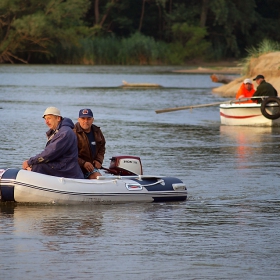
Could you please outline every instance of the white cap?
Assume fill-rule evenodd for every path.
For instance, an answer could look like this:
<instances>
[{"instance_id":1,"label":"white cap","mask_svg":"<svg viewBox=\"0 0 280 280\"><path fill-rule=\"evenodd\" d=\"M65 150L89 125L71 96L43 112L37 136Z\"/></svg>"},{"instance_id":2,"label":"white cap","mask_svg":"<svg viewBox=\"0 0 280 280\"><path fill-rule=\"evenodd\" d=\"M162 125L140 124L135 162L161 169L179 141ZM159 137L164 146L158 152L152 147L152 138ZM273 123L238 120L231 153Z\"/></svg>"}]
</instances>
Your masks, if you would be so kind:
<instances>
[{"instance_id":1,"label":"white cap","mask_svg":"<svg viewBox=\"0 0 280 280\"><path fill-rule=\"evenodd\" d=\"M60 113L60 110L58 108L54 107L48 107L45 111L43 117L43 118L47 115L53 115L62 117Z\"/></svg>"},{"instance_id":2,"label":"white cap","mask_svg":"<svg viewBox=\"0 0 280 280\"><path fill-rule=\"evenodd\" d=\"M248 84L253 84L252 80L250 79L246 79L242 82L245 84L250 83Z\"/></svg>"}]
</instances>

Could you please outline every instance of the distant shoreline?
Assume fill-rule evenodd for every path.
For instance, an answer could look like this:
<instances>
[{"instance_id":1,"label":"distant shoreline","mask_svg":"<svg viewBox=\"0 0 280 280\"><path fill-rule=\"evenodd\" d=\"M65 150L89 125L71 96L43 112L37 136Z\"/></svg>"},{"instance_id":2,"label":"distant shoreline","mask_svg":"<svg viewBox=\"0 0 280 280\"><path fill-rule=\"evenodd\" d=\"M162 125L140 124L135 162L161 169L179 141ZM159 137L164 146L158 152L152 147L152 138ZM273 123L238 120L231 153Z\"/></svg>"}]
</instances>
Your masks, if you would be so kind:
<instances>
[{"instance_id":1,"label":"distant shoreline","mask_svg":"<svg viewBox=\"0 0 280 280\"><path fill-rule=\"evenodd\" d=\"M242 71L242 68L240 67L215 67L211 68L197 67L199 68L180 70L173 70L172 72L181 73L185 73L204 74L214 74L212 73L219 74L236 74L240 75Z\"/></svg>"}]
</instances>

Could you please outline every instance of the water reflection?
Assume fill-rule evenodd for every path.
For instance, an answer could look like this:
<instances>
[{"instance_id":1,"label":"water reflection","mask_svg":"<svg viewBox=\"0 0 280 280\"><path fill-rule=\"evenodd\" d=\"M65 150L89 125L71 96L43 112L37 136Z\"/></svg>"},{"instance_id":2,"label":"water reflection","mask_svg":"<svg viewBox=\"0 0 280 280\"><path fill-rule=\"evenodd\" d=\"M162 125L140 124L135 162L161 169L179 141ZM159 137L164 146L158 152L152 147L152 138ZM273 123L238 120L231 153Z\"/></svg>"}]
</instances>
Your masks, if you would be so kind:
<instances>
[{"instance_id":1,"label":"water reflection","mask_svg":"<svg viewBox=\"0 0 280 280\"><path fill-rule=\"evenodd\" d=\"M273 127L257 127L235 126L226 126L220 125L220 134L223 139L225 139L226 143L231 143L230 147L232 148L237 158L237 168L242 169L247 168L248 164L252 163L252 156L253 158L258 150L261 153L260 149L263 149L262 143L267 143L268 138L271 138L271 134L273 131Z\"/></svg>"},{"instance_id":2,"label":"water reflection","mask_svg":"<svg viewBox=\"0 0 280 280\"><path fill-rule=\"evenodd\" d=\"M5 217L9 217L13 216L16 205L13 203L0 203L0 212L1 218Z\"/></svg>"},{"instance_id":3,"label":"water reflection","mask_svg":"<svg viewBox=\"0 0 280 280\"><path fill-rule=\"evenodd\" d=\"M75 236L77 237L82 236L97 237L102 234L102 224L103 214L98 207L94 208L90 205L86 207L78 206L80 207L74 206L53 207L49 205L44 206L40 205L31 205L1 204L1 213L5 215L9 214L9 218L12 219L17 226L28 224L35 230L39 229L43 235L50 236ZM83 217L81 218L77 213L83 210ZM20 228L18 228L19 232Z\"/></svg>"},{"instance_id":4,"label":"water reflection","mask_svg":"<svg viewBox=\"0 0 280 280\"><path fill-rule=\"evenodd\" d=\"M102 215L100 212L88 214L84 215L82 219L80 217L76 217L71 214L76 209L70 209L65 214L64 210L58 218L57 213L49 213L48 218L43 219L39 225L42 231L42 234L49 236L69 236L69 237L73 236L80 237L84 236L93 237L97 237L102 235Z\"/></svg>"}]
</instances>

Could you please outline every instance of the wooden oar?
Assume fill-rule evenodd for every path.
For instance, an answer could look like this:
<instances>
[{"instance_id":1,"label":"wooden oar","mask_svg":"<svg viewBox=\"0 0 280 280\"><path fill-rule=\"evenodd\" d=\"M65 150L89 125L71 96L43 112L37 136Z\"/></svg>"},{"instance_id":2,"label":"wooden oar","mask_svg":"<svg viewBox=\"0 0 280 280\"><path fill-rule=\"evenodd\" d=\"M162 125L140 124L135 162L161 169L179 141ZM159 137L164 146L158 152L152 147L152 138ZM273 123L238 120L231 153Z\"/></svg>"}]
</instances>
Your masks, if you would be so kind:
<instances>
[{"instance_id":1,"label":"wooden oar","mask_svg":"<svg viewBox=\"0 0 280 280\"><path fill-rule=\"evenodd\" d=\"M225 101L221 102L218 102L206 104L202 104L186 106L178 107L171 108L161 109L155 111L157 114L162 113L175 111L182 110L197 108L204 107L216 106L217 105L229 103L241 102L246 101L252 99L250 98L241 98L241 99Z\"/></svg>"}]
</instances>

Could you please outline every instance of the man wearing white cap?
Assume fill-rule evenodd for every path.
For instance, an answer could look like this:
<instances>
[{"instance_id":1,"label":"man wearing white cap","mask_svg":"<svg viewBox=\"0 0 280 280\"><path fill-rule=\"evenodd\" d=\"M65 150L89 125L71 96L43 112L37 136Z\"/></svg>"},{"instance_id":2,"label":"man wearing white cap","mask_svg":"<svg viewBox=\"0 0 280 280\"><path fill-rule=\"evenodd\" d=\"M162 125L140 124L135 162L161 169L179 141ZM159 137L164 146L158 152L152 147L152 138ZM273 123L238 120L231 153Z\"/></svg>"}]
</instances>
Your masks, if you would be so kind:
<instances>
[{"instance_id":1,"label":"man wearing white cap","mask_svg":"<svg viewBox=\"0 0 280 280\"><path fill-rule=\"evenodd\" d=\"M43 117L47 126L50 128L47 132L47 143L45 149L40 153L23 162L22 167L23 169L54 176L80 179L84 178L82 171L79 166L78 161L78 157L77 138L73 131L74 125L71 119L62 117L59 110L55 107L50 107L45 110Z\"/></svg>"},{"instance_id":2,"label":"man wearing white cap","mask_svg":"<svg viewBox=\"0 0 280 280\"><path fill-rule=\"evenodd\" d=\"M247 79L244 80L239 89L236 95L236 99L247 98L248 98L252 97L255 92L255 91L252 80L247 78ZM241 103L252 103L252 100L246 100L248 101L244 101Z\"/></svg>"}]
</instances>

